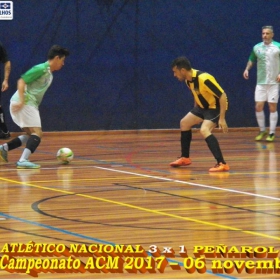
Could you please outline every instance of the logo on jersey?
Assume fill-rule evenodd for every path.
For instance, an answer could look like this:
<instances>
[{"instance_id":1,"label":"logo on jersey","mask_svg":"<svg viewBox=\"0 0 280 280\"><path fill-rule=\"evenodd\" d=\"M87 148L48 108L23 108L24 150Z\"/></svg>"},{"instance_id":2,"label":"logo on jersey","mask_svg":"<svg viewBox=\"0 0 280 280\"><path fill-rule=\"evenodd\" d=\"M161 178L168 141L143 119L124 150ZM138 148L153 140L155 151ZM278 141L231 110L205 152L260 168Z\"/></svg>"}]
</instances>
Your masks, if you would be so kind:
<instances>
[{"instance_id":1,"label":"logo on jersey","mask_svg":"<svg viewBox=\"0 0 280 280\"><path fill-rule=\"evenodd\" d=\"M13 18L13 2L11 1L0 1L0 20L12 20Z\"/></svg>"}]
</instances>

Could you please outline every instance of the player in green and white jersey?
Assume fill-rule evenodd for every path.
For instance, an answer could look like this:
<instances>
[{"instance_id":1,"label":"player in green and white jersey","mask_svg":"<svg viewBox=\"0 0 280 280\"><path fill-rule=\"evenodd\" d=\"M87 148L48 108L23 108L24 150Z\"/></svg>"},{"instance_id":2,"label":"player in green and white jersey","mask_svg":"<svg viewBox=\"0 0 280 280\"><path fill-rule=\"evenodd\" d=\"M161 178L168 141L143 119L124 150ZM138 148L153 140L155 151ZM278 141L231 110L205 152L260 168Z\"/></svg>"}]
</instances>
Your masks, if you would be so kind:
<instances>
[{"instance_id":1,"label":"player in green and white jersey","mask_svg":"<svg viewBox=\"0 0 280 280\"><path fill-rule=\"evenodd\" d=\"M24 92L24 104L32 106L38 109L41 102L46 91L52 82L53 76L51 71L49 61L37 65L33 67L21 76L21 80L19 81L19 85L25 86L26 83L26 88ZM15 94L12 96L11 101L14 103L13 108L21 108L22 103L20 102L22 97L22 91L20 94L20 90L17 90Z\"/></svg>"},{"instance_id":2,"label":"player in green and white jersey","mask_svg":"<svg viewBox=\"0 0 280 280\"><path fill-rule=\"evenodd\" d=\"M69 54L68 50L57 45L55 45L48 51L48 61L44 63L35 66L22 75L18 81L17 90L11 99L10 108L10 113L13 120L26 134L18 136L18 137L0 146L0 157L3 161L8 162L8 151L12 150L19 147L24 144L27 144L17 164L17 168L29 169L40 168L40 165L33 163L29 161L29 156L35 152L41 141L42 135L41 121L39 111L39 106L45 93L51 84L53 77L52 72L59 70L63 67L65 59Z\"/></svg>"},{"instance_id":3,"label":"player in green and white jersey","mask_svg":"<svg viewBox=\"0 0 280 280\"><path fill-rule=\"evenodd\" d=\"M277 104L279 97L280 68L280 43L273 40L274 34L272 26L264 26L262 29L262 36L263 42L256 44L253 48L243 75L245 79L249 79L249 71L256 62L257 64L257 83L255 91L256 115L257 121L261 132L255 138L256 141L262 140L263 137L267 135L265 121L264 106L265 102L268 102L270 114L270 129L269 134L265 140L271 142L275 140L275 132L278 120Z\"/></svg>"}]
</instances>

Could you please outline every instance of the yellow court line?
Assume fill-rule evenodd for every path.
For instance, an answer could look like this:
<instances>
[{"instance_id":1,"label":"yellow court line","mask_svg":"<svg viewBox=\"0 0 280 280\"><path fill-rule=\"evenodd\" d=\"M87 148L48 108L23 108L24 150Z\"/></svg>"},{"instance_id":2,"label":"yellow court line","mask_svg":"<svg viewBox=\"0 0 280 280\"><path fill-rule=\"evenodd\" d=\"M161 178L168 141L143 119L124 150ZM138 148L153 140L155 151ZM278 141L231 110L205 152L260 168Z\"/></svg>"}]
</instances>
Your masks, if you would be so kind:
<instances>
[{"instance_id":1,"label":"yellow court line","mask_svg":"<svg viewBox=\"0 0 280 280\"><path fill-rule=\"evenodd\" d=\"M159 211L173 211L190 210L198 210L209 209L209 206L204 206L202 207L198 207L180 208L169 208L158 210ZM234 205L230 205L233 207L237 207L241 208L246 207L253 207L270 206L280 206L280 203L274 203L268 204L269 203L265 204L250 204ZM228 206L226 205L213 205L217 208L228 208ZM211 204L211 202L203 202L206 203Z\"/></svg>"},{"instance_id":2,"label":"yellow court line","mask_svg":"<svg viewBox=\"0 0 280 280\"><path fill-rule=\"evenodd\" d=\"M17 181L4 178L0 177L0 180L22 185L33 187L41 189L51 190L57 192L65 193L92 199L103 202L106 202L134 209L151 213L169 217L182 220L196 223L215 227L229 230L234 231L238 231L240 232L263 237L280 241L280 237L274 236L269 235L251 231L243 230L238 228L204 221L192 218L180 216L168 213L157 211L159 210L154 210L129 204L115 201L107 199L97 197L83 194L78 194L76 193L63 190L59 190L47 187L39 186L27 183Z\"/></svg>"}]
</instances>

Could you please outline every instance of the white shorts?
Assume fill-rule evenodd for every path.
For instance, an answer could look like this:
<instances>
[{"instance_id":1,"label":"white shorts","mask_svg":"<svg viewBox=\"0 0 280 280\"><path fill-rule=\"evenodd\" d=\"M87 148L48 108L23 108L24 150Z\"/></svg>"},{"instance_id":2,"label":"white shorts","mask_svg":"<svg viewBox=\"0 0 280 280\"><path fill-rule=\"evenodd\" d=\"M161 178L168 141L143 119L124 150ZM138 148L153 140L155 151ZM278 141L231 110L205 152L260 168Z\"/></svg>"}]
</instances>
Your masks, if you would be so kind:
<instances>
[{"instance_id":1,"label":"white shorts","mask_svg":"<svg viewBox=\"0 0 280 280\"><path fill-rule=\"evenodd\" d=\"M14 101L11 101L10 106L10 113L13 120L15 124L22 128L29 127L40 127L41 129L41 121L39 111L38 109L32 106L28 105L24 105L19 111L13 112L12 108L14 103L18 103Z\"/></svg>"},{"instance_id":2,"label":"white shorts","mask_svg":"<svg viewBox=\"0 0 280 280\"><path fill-rule=\"evenodd\" d=\"M279 84L274 84L270 85L267 84L263 85L256 85L255 94L255 101L258 102L266 101L270 103L278 103L279 95Z\"/></svg>"}]
</instances>

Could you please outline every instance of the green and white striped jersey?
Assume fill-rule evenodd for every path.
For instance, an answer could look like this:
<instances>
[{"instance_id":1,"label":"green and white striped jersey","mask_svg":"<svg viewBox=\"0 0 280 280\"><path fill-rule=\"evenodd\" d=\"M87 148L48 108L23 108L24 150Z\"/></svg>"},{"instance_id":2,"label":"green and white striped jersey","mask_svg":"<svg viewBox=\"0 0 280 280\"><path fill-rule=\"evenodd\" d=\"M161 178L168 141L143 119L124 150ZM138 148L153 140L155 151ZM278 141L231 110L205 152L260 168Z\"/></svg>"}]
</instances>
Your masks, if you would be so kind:
<instances>
[{"instance_id":1,"label":"green and white striped jersey","mask_svg":"<svg viewBox=\"0 0 280 280\"><path fill-rule=\"evenodd\" d=\"M262 42L257 44L253 48L253 50L250 55L249 60L252 62L257 62L257 84L277 84L276 80L278 75L280 74L280 42L273 41L267 45Z\"/></svg>"}]
</instances>

